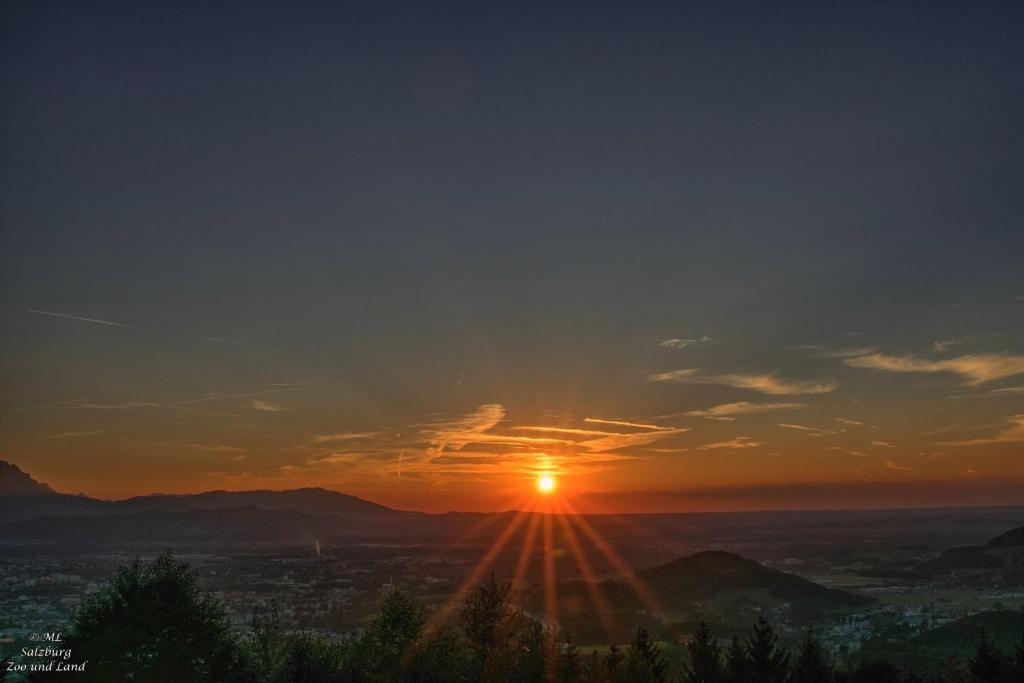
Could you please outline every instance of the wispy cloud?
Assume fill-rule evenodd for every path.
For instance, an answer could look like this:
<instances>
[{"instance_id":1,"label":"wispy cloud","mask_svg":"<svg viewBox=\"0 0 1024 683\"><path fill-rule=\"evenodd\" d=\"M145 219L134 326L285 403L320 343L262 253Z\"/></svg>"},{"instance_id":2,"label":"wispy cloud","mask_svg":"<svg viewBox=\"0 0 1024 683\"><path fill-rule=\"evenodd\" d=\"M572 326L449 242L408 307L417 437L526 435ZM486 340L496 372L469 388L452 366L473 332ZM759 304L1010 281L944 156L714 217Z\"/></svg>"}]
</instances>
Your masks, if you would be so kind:
<instances>
[{"instance_id":1,"label":"wispy cloud","mask_svg":"<svg viewBox=\"0 0 1024 683\"><path fill-rule=\"evenodd\" d=\"M345 432L317 435L312 436L309 441L314 444L332 443L363 440L374 438L382 433L378 431L371 431L369 432Z\"/></svg>"},{"instance_id":2,"label":"wispy cloud","mask_svg":"<svg viewBox=\"0 0 1024 683\"><path fill-rule=\"evenodd\" d=\"M133 327L129 324L100 319L86 317L75 315L35 309L24 309L29 313L79 321L109 326L125 328Z\"/></svg>"},{"instance_id":3,"label":"wispy cloud","mask_svg":"<svg viewBox=\"0 0 1024 683\"><path fill-rule=\"evenodd\" d=\"M945 340L938 340L934 341L931 347L932 351L939 353L945 352L961 343L961 340L954 338L950 338Z\"/></svg>"},{"instance_id":4,"label":"wispy cloud","mask_svg":"<svg viewBox=\"0 0 1024 683\"><path fill-rule=\"evenodd\" d=\"M682 433L688 430L640 422L594 418L583 420L584 424L608 425L609 429L600 429L571 425L507 425L505 408L499 404L485 404L470 413L458 417L437 419L420 425L425 449L420 458L403 459L403 473L417 470L432 473L495 472L500 463L513 471L534 470L542 466L571 471L605 469L621 462L636 459L635 455L616 452L628 448L641 447Z\"/></svg>"},{"instance_id":5,"label":"wispy cloud","mask_svg":"<svg viewBox=\"0 0 1024 683\"><path fill-rule=\"evenodd\" d=\"M213 452L236 453L244 453L245 449L238 447L224 444L189 441L180 441L176 440L160 441L129 438L125 438L121 441L143 444L151 446L174 448L187 448L197 450Z\"/></svg>"},{"instance_id":6,"label":"wispy cloud","mask_svg":"<svg viewBox=\"0 0 1024 683\"><path fill-rule=\"evenodd\" d=\"M1007 420L1010 426L1005 427L990 437L986 437L966 440L938 442L941 445L959 447L981 445L1024 442L1024 414L1019 414L1008 417Z\"/></svg>"},{"instance_id":7,"label":"wispy cloud","mask_svg":"<svg viewBox=\"0 0 1024 683\"><path fill-rule=\"evenodd\" d=\"M817 355L822 357L833 358L848 358L862 356L873 353L876 349L872 347L858 347L856 348L843 348L823 351Z\"/></svg>"},{"instance_id":8,"label":"wispy cloud","mask_svg":"<svg viewBox=\"0 0 1024 683\"><path fill-rule=\"evenodd\" d=\"M659 343L659 346L663 348L679 350L695 344L712 342L712 338L708 336L702 336L697 338L673 338L667 339Z\"/></svg>"},{"instance_id":9,"label":"wispy cloud","mask_svg":"<svg viewBox=\"0 0 1024 683\"><path fill-rule=\"evenodd\" d=\"M268 412L272 413L285 412L288 410L279 404L275 404L268 401L253 399L250 403L251 409L261 412Z\"/></svg>"},{"instance_id":10,"label":"wispy cloud","mask_svg":"<svg viewBox=\"0 0 1024 683\"><path fill-rule=\"evenodd\" d=\"M882 441L872 441L870 445L877 447L890 448L895 448L896 446L890 442Z\"/></svg>"},{"instance_id":11,"label":"wispy cloud","mask_svg":"<svg viewBox=\"0 0 1024 683\"><path fill-rule=\"evenodd\" d=\"M967 355L935 361L911 356L895 356L880 354L872 354L860 357L845 359L845 363L853 367L900 373L932 373L945 372L957 374L966 379L968 384L974 385L1017 375L1024 374L1024 356L1004 354L991 354Z\"/></svg>"},{"instance_id":12,"label":"wispy cloud","mask_svg":"<svg viewBox=\"0 0 1024 683\"><path fill-rule=\"evenodd\" d=\"M662 430L667 428L653 424L628 421L624 420L612 419L592 418L588 417L583 420L586 423L601 424L617 426L639 428L643 429Z\"/></svg>"},{"instance_id":13,"label":"wispy cloud","mask_svg":"<svg viewBox=\"0 0 1024 683\"><path fill-rule=\"evenodd\" d=\"M828 430L796 424L784 423L780 423L778 426L789 429L805 432L812 436L819 436L827 434L834 434L837 432L830 430Z\"/></svg>"},{"instance_id":14,"label":"wispy cloud","mask_svg":"<svg viewBox=\"0 0 1024 683\"><path fill-rule=\"evenodd\" d=\"M773 374L705 374L697 369L681 369L647 375L650 381L732 386L736 388L747 389L771 395L796 395L829 393L837 388L838 384L832 380L820 381L801 381L785 380Z\"/></svg>"},{"instance_id":15,"label":"wispy cloud","mask_svg":"<svg viewBox=\"0 0 1024 683\"><path fill-rule=\"evenodd\" d=\"M603 452L616 450L629 447L643 446L670 436L681 434L690 430L683 428L678 428L634 433L610 434L601 438L580 442L580 446L584 447L593 452Z\"/></svg>"},{"instance_id":16,"label":"wispy cloud","mask_svg":"<svg viewBox=\"0 0 1024 683\"><path fill-rule=\"evenodd\" d=\"M691 416L720 420L734 420L736 415L762 413L781 410L796 409L804 408L806 404L798 403L775 402L765 403L741 402L735 402L715 406L709 409L690 411L684 414Z\"/></svg>"},{"instance_id":17,"label":"wispy cloud","mask_svg":"<svg viewBox=\"0 0 1024 683\"><path fill-rule=\"evenodd\" d=\"M66 432L57 433L42 437L45 439L54 440L85 437L100 435L108 431L105 429L98 429L96 430L90 430Z\"/></svg>"},{"instance_id":18,"label":"wispy cloud","mask_svg":"<svg viewBox=\"0 0 1024 683\"><path fill-rule=\"evenodd\" d=\"M613 434L613 432L566 427L534 426L518 426L511 428L515 431L526 431L540 433L562 434L568 436L599 436Z\"/></svg>"},{"instance_id":19,"label":"wispy cloud","mask_svg":"<svg viewBox=\"0 0 1024 683\"><path fill-rule=\"evenodd\" d=\"M851 348L847 347L832 349L826 347L818 344L805 344L787 347L791 350L810 352L816 357L831 358L845 358L866 355L875 352L876 349L872 347L855 347Z\"/></svg>"},{"instance_id":20,"label":"wispy cloud","mask_svg":"<svg viewBox=\"0 0 1024 683\"><path fill-rule=\"evenodd\" d=\"M145 408L153 408L158 406L158 404L149 402L99 402L92 399L74 399L76 400L64 401L41 405L27 407L26 409L45 409L60 408L83 409L110 410L129 410Z\"/></svg>"},{"instance_id":21,"label":"wispy cloud","mask_svg":"<svg viewBox=\"0 0 1024 683\"><path fill-rule=\"evenodd\" d=\"M846 425L853 426L865 426L865 422L842 418L834 418L839 422Z\"/></svg>"},{"instance_id":22,"label":"wispy cloud","mask_svg":"<svg viewBox=\"0 0 1024 683\"><path fill-rule=\"evenodd\" d=\"M739 436L729 441L706 444L695 447L700 450L717 449L739 449L760 447L764 444L750 436Z\"/></svg>"},{"instance_id":23,"label":"wispy cloud","mask_svg":"<svg viewBox=\"0 0 1024 683\"><path fill-rule=\"evenodd\" d=\"M426 425L427 429L431 434L431 446L438 453L448 447L458 450L475 440L480 439L483 434L499 424L505 417L505 408L500 404L483 404L471 413L456 418L439 420Z\"/></svg>"},{"instance_id":24,"label":"wispy cloud","mask_svg":"<svg viewBox=\"0 0 1024 683\"><path fill-rule=\"evenodd\" d=\"M226 394L210 393L201 397L180 401L179 405L185 405L240 398L246 398L291 391L295 389L291 385L269 389L240 393Z\"/></svg>"},{"instance_id":25,"label":"wispy cloud","mask_svg":"<svg viewBox=\"0 0 1024 683\"><path fill-rule=\"evenodd\" d=\"M912 471L913 468L899 464L891 460L885 460L884 463L887 468L898 471Z\"/></svg>"},{"instance_id":26,"label":"wispy cloud","mask_svg":"<svg viewBox=\"0 0 1024 683\"><path fill-rule=\"evenodd\" d=\"M860 457L867 457L865 453L854 449L843 446L826 446L824 450L831 450L843 452L852 455Z\"/></svg>"}]
</instances>

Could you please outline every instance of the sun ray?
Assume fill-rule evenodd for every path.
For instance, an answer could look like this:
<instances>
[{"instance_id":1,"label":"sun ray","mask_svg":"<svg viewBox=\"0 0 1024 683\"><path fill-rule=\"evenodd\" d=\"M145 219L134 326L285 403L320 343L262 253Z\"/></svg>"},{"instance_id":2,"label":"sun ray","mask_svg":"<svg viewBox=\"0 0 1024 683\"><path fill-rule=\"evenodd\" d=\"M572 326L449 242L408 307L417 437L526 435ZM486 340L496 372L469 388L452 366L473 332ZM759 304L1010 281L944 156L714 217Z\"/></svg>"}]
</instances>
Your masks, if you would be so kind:
<instances>
[{"instance_id":1,"label":"sun ray","mask_svg":"<svg viewBox=\"0 0 1024 683\"><path fill-rule=\"evenodd\" d=\"M566 500L565 504L571 513L567 516L570 521L576 524L620 574L622 578L633 590L639 599L651 610L661 610L660 602L650 589L636 576L634 571L611 547L596 531L584 517L575 511L574 507Z\"/></svg>"},{"instance_id":2,"label":"sun ray","mask_svg":"<svg viewBox=\"0 0 1024 683\"><path fill-rule=\"evenodd\" d=\"M529 513L524 511L518 511L496 540L492 544L444 605L437 608L431 615L422 629L419 637L410 644L402 655L402 659L407 659L415 654L430 635L434 632L435 628L449 619L456 607L464 598L465 593L475 585L491 565Z\"/></svg>"},{"instance_id":3,"label":"sun ray","mask_svg":"<svg viewBox=\"0 0 1024 683\"><path fill-rule=\"evenodd\" d=\"M598 579L571 525L567 519L563 508L560 504L557 519L561 527L568 546L583 576L590 599L591 604L599 619L607 642L611 642L611 634L610 611L608 603L600 589Z\"/></svg>"},{"instance_id":4,"label":"sun ray","mask_svg":"<svg viewBox=\"0 0 1024 683\"><path fill-rule=\"evenodd\" d=\"M553 641L557 634L557 604L553 529L552 514L549 509L544 515L543 523L544 545L544 590L545 616L550 630L549 637ZM549 678L553 675L554 669L547 672ZM554 662L548 662L546 667L551 667Z\"/></svg>"},{"instance_id":5,"label":"sun ray","mask_svg":"<svg viewBox=\"0 0 1024 683\"><path fill-rule=\"evenodd\" d=\"M499 523L502 518L502 513L492 513L483 515L483 518L474 523L467 529L463 531L454 539L449 542L445 545L445 550L450 550L455 547L462 545L475 538ZM511 510L518 511L534 507L531 499L527 497L517 499Z\"/></svg>"},{"instance_id":6,"label":"sun ray","mask_svg":"<svg viewBox=\"0 0 1024 683\"><path fill-rule=\"evenodd\" d=\"M535 545L538 530L541 519L541 515L535 511L531 511L531 517L526 536L520 551L520 554L514 572L512 580L513 591L518 591L518 587L526 575Z\"/></svg>"}]
</instances>

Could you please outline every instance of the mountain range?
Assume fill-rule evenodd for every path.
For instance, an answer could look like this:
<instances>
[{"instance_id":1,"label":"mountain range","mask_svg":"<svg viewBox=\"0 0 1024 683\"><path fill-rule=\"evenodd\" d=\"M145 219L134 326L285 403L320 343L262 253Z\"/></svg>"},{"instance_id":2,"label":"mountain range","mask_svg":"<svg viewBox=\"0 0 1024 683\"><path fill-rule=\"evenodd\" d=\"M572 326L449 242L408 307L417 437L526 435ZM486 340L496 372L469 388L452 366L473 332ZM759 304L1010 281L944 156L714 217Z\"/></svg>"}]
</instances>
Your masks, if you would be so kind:
<instances>
[{"instance_id":1,"label":"mountain range","mask_svg":"<svg viewBox=\"0 0 1024 683\"><path fill-rule=\"evenodd\" d=\"M87 515L92 516L127 515L156 511L171 512L249 508L267 511L289 511L314 516L329 516L356 521L381 521L406 517L420 517L423 513L400 511L350 495L321 488L306 488L289 490L213 491L196 494L176 495L159 494L136 497L118 501L105 501L85 496L60 493L43 483L38 482L14 464L0 460L0 524L36 518L51 518Z\"/></svg>"}]
</instances>

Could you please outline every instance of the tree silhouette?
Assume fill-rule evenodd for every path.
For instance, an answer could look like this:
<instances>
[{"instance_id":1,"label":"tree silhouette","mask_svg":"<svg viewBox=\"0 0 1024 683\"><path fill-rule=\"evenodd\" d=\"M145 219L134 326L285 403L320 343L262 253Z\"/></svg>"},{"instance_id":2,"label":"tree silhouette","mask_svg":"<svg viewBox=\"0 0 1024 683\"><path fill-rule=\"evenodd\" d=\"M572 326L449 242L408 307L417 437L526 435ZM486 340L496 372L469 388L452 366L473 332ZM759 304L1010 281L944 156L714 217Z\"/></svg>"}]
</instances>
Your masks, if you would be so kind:
<instances>
[{"instance_id":1,"label":"tree silhouette","mask_svg":"<svg viewBox=\"0 0 1024 683\"><path fill-rule=\"evenodd\" d=\"M640 627L630 645L627 657L627 679L639 683L662 683L667 680L668 666L660 650L645 628Z\"/></svg>"},{"instance_id":2,"label":"tree silhouette","mask_svg":"<svg viewBox=\"0 0 1024 683\"><path fill-rule=\"evenodd\" d=\"M724 676L721 648L717 640L713 637L707 624L702 620L691 639L686 645L690 659L690 665L684 670L683 679L684 683L722 683Z\"/></svg>"},{"instance_id":3,"label":"tree silhouette","mask_svg":"<svg viewBox=\"0 0 1024 683\"><path fill-rule=\"evenodd\" d=\"M522 682L543 680L547 669L550 656L550 637L541 623L534 621L527 626L522 632L519 639L519 652L515 666L513 680Z\"/></svg>"},{"instance_id":4,"label":"tree silhouette","mask_svg":"<svg viewBox=\"0 0 1024 683\"><path fill-rule=\"evenodd\" d=\"M749 667L747 680L751 683L784 683L788 676L788 664L789 656L778 647L776 634L770 623L761 615L754 627L753 631L747 640L745 649Z\"/></svg>"},{"instance_id":5,"label":"tree silhouette","mask_svg":"<svg viewBox=\"0 0 1024 683\"><path fill-rule=\"evenodd\" d=\"M250 633L248 639L249 651L260 680L265 681L274 681L283 669L284 663L290 654L291 644L284 634L276 601L267 613L261 617L254 609L250 623Z\"/></svg>"},{"instance_id":6,"label":"tree silhouette","mask_svg":"<svg viewBox=\"0 0 1024 683\"><path fill-rule=\"evenodd\" d=\"M727 683L747 683L750 666L746 651L740 638L736 636L731 642L725 657L725 667L724 678Z\"/></svg>"},{"instance_id":7,"label":"tree silhouette","mask_svg":"<svg viewBox=\"0 0 1024 683\"><path fill-rule=\"evenodd\" d=\"M968 666L970 672L975 680L987 683L1002 683L1003 679L1003 663L1000 653L994 648L986 634L976 646L974 655Z\"/></svg>"},{"instance_id":8,"label":"tree silhouette","mask_svg":"<svg viewBox=\"0 0 1024 683\"><path fill-rule=\"evenodd\" d=\"M355 680L346 673L342 666L342 652L330 642L308 636L302 635L291 639L288 653L279 672L271 680L275 683L350 683Z\"/></svg>"},{"instance_id":9,"label":"tree silhouette","mask_svg":"<svg viewBox=\"0 0 1024 683\"><path fill-rule=\"evenodd\" d=\"M512 649L519 631L525 627L525 620L521 612L510 603L511 583L499 584L492 573L465 602L460 617L461 628L470 650L470 675L477 680L496 680L501 672L507 672L512 668L513 654Z\"/></svg>"},{"instance_id":10,"label":"tree silhouette","mask_svg":"<svg viewBox=\"0 0 1024 683\"><path fill-rule=\"evenodd\" d=\"M1024 631L1022 631L1020 642L1018 643L1011 656L1011 675L1010 680L1015 681L1019 681L1024 680Z\"/></svg>"},{"instance_id":11,"label":"tree silhouette","mask_svg":"<svg viewBox=\"0 0 1024 683\"><path fill-rule=\"evenodd\" d=\"M559 654L558 663L557 680L561 683L575 683L580 680L582 672L582 665L577 646L572 642L571 638L567 638Z\"/></svg>"},{"instance_id":12,"label":"tree silhouette","mask_svg":"<svg viewBox=\"0 0 1024 683\"><path fill-rule=\"evenodd\" d=\"M613 683L617 683L623 679L623 672L624 656L621 649L614 641L609 647L609 651L605 659L608 677L608 680Z\"/></svg>"},{"instance_id":13,"label":"tree silhouette","mask_svg":"<svg viewBox=\"0 0 1024 683\"><path fill-rule=\"evenodd\" d=\"M158 683L183 681L212 682L251 681L257 677L231 629L223 607L216 599L202 591L198 584L196 572L166 552L147 565L137 558L127 566L122 566L108 584L89 597L73 618L66 646L78 661L88 661L87 670L74 674L79 681L144 680Z\"/></svg>"},{"instance_id":14,"label":"tree silhouette","mask_svg":"<svg viewBox=\"0 0 1024 683\"><path fill-rule=\"evenodd\" d=\"M791 683L829 683L832 679L832 671L827 659L819 643L814 637L812 631L808 628L805 638L801 644L790 678Z\"/></svg>"}]
</instances>

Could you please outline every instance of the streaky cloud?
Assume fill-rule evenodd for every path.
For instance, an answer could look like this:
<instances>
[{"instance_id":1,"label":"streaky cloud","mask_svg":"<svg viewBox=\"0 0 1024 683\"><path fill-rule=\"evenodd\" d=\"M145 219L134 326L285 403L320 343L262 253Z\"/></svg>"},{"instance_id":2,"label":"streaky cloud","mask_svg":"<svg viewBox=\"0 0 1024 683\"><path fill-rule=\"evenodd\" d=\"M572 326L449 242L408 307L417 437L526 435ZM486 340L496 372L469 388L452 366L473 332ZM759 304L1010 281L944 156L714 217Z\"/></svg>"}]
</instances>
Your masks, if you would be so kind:
<instances>
[{"instance_id":1,"label":"streaky cloud","mask_svg":"<svg viewBox=\"0 0 1024 683\"><path fill-rule=\"evenodd\" d=\"M47 409L60 408L83 409L110 410L129 410L145 408L153 408L158 407L158 404L150 402L132 402L110 403L97 402L92 399L74 399L76 400L65 401L35 406L29 406L24 409Z\"/></svg>"},{"instance_id":2,"label":"streaky cloud","mask_svg":"<svg viewBox=\"0 0 1024 683\"><path fill-rule=\"evenodd\" d=\"M848 359L844 361L848 366L897 373L938 373L943 372L956 374L967 380L968 384L973 385L1024 374L1024 356L1005 354L987 354L967 355L941 360L929 360L910 355L902 356L894 356L877 353Z\"/></svg>"},{"instance_id":3,"label":"streaky cloud","mask_svg":"<svg viewBox=\"0 0 1024 683\"><path fill-rule=\"evenodd\" d=\"M248 392L229 394L219 394L213 393L197 398L180 401L178 405L186 405L216 401L240 398L247 398L284 392L293 391L295 387L288 386Z\"/></svg>"},{"instance_id":4,"label":"streaky cloud","mask_svg":"<svg viewBox=\"0 0 1024 683\"><path fill-rule=\"evenodd\" d=\"M666 429L666 427L654 424L634 422L625 420L594 418L587 417L582 420L586 423L603 424L616 426L640 428L644 429L661 430Z\"/></svg>"},{"instance_id":5,"label":"streaky cloud","mask_svg":"<svg viewBox=\"0 0 1024 683\"><path fill-rule=\"evenodd\" d=\"M756 403L743 401L717 405L711 408L686 412L685 415L690 416L722 420L733 420L735 415L752 414L783 410L804 408L807 404L782 402L766 403Z\"/></svg>"},{"instance_id":6,"label":"streaky cloud","mask_svg":"<svg viewBox=\"0 0 1024 683\"><path fill-rule=\"evenodd\" d=\"M43 437L44 439L51 440L55 440L86 437L99 435L105 433L107 429L99 429L95 430L89 430L66 432L56 433Z\"/></svg>"},{"instance_id":7,"label":"streaky cloud","mask_svg":"<svg viewBox=\"0 0 1024 683\"><path fill-rule=\"evenodd\" d=\"M763 443L749 436L739 436L729 441L712 443L702 445L695 447L699 450L724 449L739 449L761 447Z\"/></svg>"},{"instance_id":8,"label":"streaky cloud","mask_svg":"<svg viewBox=\"0 0 1024 683\"><path fill-rule=\"evenodd\" d=\"M261 412L277 413L282 412L287 412L287 408L271 402L257 399L253 399L250 403L250 407L254 410Z\"/></svg>"},{"instance_id":9,"label":"streaky cloud","mask_svg":"<svg viewBox=\"0 0 1024 683\"><path fill-rule=\"evenodd\" d=\"M134 327L129 324L106 320L49 311L36 309L24 309L30 313L49 316L109 326L124 328Z\"/></svg>"},{"instance_id":10,"label":"streaky cloud","mask_svg":"<svg viewBox=\"0 0 1024 683\"><path fill-rule=\"evenodd\" d=\"M830 393L840 385L832 380L820 381L799 380L795 381L782 379L774 374L704 374L699 370L690 368L651 374L647 376L649 381L731 386L736 388L752 390L771 395L798 395Z\"/></svg>"},{"instance_id":11,"label":"streaky cloud","mask_svg":"<svg viewBox=\"0 0 1024 683\"><path fill-rule=\"evenodd\" d=\"M315 435L308 440L312 443L317 444L332 443L339 442L370 439L378 436L383 432L375 431L368 432L344 432L329 434Z\"/></svg>"},{"instance_id":12,"label":"streaky cloud","mask_svg":"<svg viewBox=\"0 0 1024 683\"><path fill-rule=\"evenodd\" d=\"M1024 414L1012 415L1006 419L1010 426L1003 429L992 436L966 440L948 441L938 442L938 445L958 447L1012 443L1019 443L1024 442Z\"/></svg>"},{"instance_id":13,"label":"streaky cloud","mask_svg":"<svg viewBox=\"0 0 1024 683\"><path fill-rule=\"evenodd\" d=\"M832 430L828 430L796 424L788 423L779 423L778 426L789 429L799 431L806 432L813 436L819 436L827 434L833 434L838 433Z\"/></svg>"},{"instance_id":14,"label":"streaky cloud","mask_svg":"<svg viewBox=\"0 0 1024 683\"><path fill-rule=\"evenodd\" d=\"M673 338L667 339L659 343L660 347L669 349L680 350L695 344L712 342L712 338L708 336L702 336L697 338Z\"/></svg>"},{"instance_id":15,"label":"streaky cloud","mask_svg":"<svg viewBox=\"0 0 1024 683\"><path fill-rule=\"evenodd\" d=\"M615 434L592 440L580 442L580 446L584 447L593 452L601 452L617 450L623 448L641 446L649 444L667 437L677 435L689 431L687 428L678 428L674 429L664 429L657 431L651 431L632 433Z\"/></svg>"}]
</instances>

